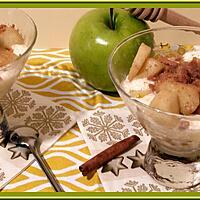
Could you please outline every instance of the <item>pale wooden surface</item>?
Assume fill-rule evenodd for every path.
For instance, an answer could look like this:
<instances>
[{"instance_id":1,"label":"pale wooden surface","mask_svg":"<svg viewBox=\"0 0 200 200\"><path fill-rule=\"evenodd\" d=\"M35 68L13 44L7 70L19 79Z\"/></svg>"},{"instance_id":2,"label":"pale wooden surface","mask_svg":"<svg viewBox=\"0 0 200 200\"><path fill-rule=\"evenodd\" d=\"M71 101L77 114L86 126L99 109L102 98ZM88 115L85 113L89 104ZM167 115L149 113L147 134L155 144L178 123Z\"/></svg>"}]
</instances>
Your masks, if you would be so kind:
<instances>
[{"instance_id":1,"label":"pale wooden surface","mask_svg":"<svg viewBox=\"0 0 200 200\"><path fill-rule=\"evenodd\" d=\"M81 16L91 9L87 8L51 8L53 9L45 8L32 8L34 9L29 8L22 9L27 12L34 20L37 25L38 29L38 36L37 41L35 47L40 48L48 48L55 47L68 48L69 36L70 38L71 31L75 24ZM175 8L177 9L172 9L177 12L191 18L192 19L200 22L200 8ZM158 22L156 23L150 23L148 24L152 27L166 26L166 24L162 22Z\"/></svg>"}]
</instances>

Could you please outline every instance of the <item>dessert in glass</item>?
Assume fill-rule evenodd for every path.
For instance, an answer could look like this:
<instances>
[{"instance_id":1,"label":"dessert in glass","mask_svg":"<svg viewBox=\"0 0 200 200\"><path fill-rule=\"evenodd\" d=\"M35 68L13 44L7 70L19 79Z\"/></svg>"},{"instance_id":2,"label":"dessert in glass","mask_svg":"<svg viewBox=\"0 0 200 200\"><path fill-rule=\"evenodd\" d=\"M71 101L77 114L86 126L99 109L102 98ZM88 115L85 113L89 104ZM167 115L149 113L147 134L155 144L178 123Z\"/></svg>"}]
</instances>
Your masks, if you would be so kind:
<instances>
[{"instance_id":1,"label":"dessert in glass","mask_svg":"<svg viewBox=\"0 0 200 200\"><path fill-rule=\"evenodd\" d=\"M15 81L20 72L24 65L28 57L35 42L37 33L35 24L31 18L22 11L17 9L1 9L0 16L0 55L1 53L0 62L0 98L6 94Z\"/></svg>"},{"instance_id":2,"label":"dessert in glass","mask_svg":"<svg viewBox=\"0 0 200 200\"><path fill-rule=\"evenodd\" d=\"M15 82L26 62L34 44L36 40L37 35L37 31L36 26L32 19L28 15L22 11L18 9L1 9L0 16L0 98L2 98L10 89ZM4 146L7 144L2 143L3 140L5 143L5 139L7 133L4 129L7 127L5 121L5 117L2 108L1 109L0 126L1 132L1 145Z\"/></svg>"},{"instance_id":3,"label":"dessert in glass","mask_svg":"<svg viewBox=\"0 0 200 200\"><path fill-rule=\"evenodd\" d=\"M150 134L151 138L144 160L144 169L149 175L161 184L166 186L180 189L194 187L200 183L200 94L200 28L194 27L165 27L163 28L145 30L132 35L123 41L115 48L110 57L109 62L109 74L120 95L132 113L138 120L146 131ZM145 37L153 37L153 43L146 44Z\"/></svg>"}]
</instances>

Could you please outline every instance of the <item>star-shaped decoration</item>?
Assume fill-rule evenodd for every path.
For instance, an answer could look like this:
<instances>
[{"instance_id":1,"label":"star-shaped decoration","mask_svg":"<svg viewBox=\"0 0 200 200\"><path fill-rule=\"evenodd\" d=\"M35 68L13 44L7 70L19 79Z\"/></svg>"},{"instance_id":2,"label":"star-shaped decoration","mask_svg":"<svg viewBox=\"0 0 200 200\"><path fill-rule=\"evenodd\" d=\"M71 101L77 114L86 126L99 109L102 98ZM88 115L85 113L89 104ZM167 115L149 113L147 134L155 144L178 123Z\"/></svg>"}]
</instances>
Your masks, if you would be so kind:
<instances>
[{"instance_id":1,"label":"star-shaped decoration","mask_svg":"<svg viewBox=\"0 0 200 200\"><path fill-rule=\"evenodd\" d=\"M108 163L104 166L103 167L101 171L103 173L111 171L109 172L111 172L116 176L120 175L119 174L119 171L123 169L127 169L128 168L127 166L123 164L124 157L118 157L114 159Z\"/></svg>"},{"instance_id":2,"label":"star-shaped decoration","mask_svg":"<svg viewBox=\"0 0 200 200\"><path fill-rule=\"evenodd\" d=\"M127 158L133 161L131 168L135 168L140 167L143 169L144 169L144 159L145 155L141 152L138 150L136 150L135 155L136 156L127 156Z\"/></svg>"},{"instance_id":3,"label":"star-shaped decoration","mask_svg":"<svg viewBox=\"0 0 200 200\"><path fill-rule=\"evenodd\" d=\"M28 160L29 156L31 153L31 152L28 148L21 146L18 145L8 148L8 151L13 152L12 157L11 155L11 159L14 159L20 157L25 158L23 159Z\"/></svg>"}]
</instances>

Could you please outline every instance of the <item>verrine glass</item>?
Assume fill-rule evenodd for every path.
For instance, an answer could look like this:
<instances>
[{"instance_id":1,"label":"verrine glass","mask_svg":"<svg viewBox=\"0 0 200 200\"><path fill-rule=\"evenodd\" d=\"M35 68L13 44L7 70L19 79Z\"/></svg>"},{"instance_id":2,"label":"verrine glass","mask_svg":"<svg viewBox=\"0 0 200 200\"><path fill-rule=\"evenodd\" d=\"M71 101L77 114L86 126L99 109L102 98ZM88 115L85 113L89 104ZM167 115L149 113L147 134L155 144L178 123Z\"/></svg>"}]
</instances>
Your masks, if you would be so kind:
<instances>
[{"instance_id":1,"label":"verrine glass","mask_svg":"<svg viewBox=\"0 0 200 200\"><path fill-rule=\"evenodd\" d=\"M127 76L133 60L133 56L131 62L127 62L128 66L124 66L124 62L120 60L126 59L126 55L127 45L129 49L132 44L140 38L146 35L152 35L154 39L153 50L161 44L167 44L172 47L178 45L200 45L200 28L194 27L163 27L165 28L151 29L136 33L124 40L115 48L110 57L109 62L109 73L111 78L121 97L132 113L151 136L151 140L145 156L144 165L145 171L153 178L161 184L169 187L178 188L188 188L196 186L200 183L200 165L199 161L200 151L200 115L189 115L189 116L160 111L149 106L128 95L122 86L122 82L126 79Z\"/></svg>"}]
</instances>

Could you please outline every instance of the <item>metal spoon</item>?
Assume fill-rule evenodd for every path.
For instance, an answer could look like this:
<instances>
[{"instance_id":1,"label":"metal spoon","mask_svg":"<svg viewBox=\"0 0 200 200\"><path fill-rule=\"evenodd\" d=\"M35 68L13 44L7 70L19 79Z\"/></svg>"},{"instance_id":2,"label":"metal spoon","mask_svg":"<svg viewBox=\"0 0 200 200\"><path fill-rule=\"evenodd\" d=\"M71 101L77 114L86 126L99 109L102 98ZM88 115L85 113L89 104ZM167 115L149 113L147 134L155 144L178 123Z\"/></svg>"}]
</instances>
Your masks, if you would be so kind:
<instances>
[{"instance_id":1,"label":"metal spoon","mask_svg":"<svg viewBox=\"0 0 200 200\"><path fill-rule=\"evenodd\" d=\"M10 136L10 142L15 144L20 145L29 149L34 156L36 160L46 175L50 182L56 192L64 192L63 188L61 186L57 180L55 176L50 168L48 164L41 154L40 149L40 143L38 137L40 135L36 135L36 137L30 136L20 136L15 132L13 132Z\"/></svg>"}]
</instances>

